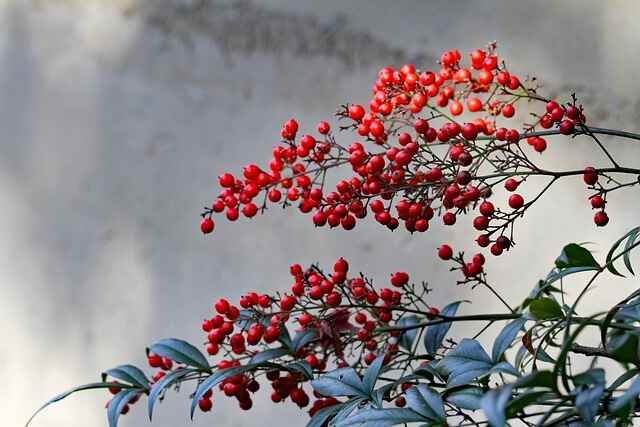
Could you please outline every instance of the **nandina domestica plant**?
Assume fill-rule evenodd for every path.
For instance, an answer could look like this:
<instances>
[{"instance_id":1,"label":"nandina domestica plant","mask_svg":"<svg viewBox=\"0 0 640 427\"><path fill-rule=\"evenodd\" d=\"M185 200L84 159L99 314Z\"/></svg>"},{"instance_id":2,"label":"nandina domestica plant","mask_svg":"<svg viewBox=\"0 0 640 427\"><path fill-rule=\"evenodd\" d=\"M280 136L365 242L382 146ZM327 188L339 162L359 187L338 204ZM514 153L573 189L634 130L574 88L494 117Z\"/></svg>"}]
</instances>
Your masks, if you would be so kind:
<instances>
[{"instance_id":1,"label":"nandina domestica plant","mask_svg":"<svg viewBox=\"0 0 640 427\"><path fill-rule=\"evenodd\" d=\"M214 393L235 398L243 411L252 408L252 394L268 384L274 404L289 400L309 413L309 426L382 426L416 423L429 426L528 425L630 425L640 414L639 289L598 313L584 313L580 304L593 284L608 274L634 274L630 254L640 243L640 227L633 228L613 244L605 259L599 261L582 245L571 243L561 249L552 269L515 303L505 299L483 269L487 258L501 256L515 245L514 224L560 179L584 180L586 212L594 210L593 222L600 228L608 224L608 195L639 185L640 169L619 163L609 151L602 135L624 140L640 140L639 134L593 126L575 96L554 100L542 96L534 78L520 79L498 58L495 43L471 53L466 61L456 49L442 53L438 70L417 69L412 64L379 70L368 106L352 103L341 106L337 113L340 132L355 134L358 142L342 144L329 121L319 122L314 133L300 135L296 119L285 121L268 167L248 164L239 176L226 172L219 176L220 193L202 214L201 231L207 235L215 230L214 215L223 213L230 222L264 212L270 205L295 206L317 226L350 231L369 218L391 231L401 227L412 233L423 233L439 222L448 227L467 219L479 233L472 238L480 249L471 255L442 242L436 256L449 264L466 295L440 308L429 303L429 286L401 271L391 273L387 286L380 288L339 256L332 267L290 265L293 284L287 291L264 294L248 291L236 304L220 297L201 325L206 342L201 349L180 339L162 339L147 348L148 365L156 370L149 378L139 367L124 365L105 371L100 382L84 385L57 396L42 407L80 390L103 388L113 394L106 407L110 427L142 397L147 399L149 416L171 388L190 389L190 415L213 410ZM543 155L549 143L562 144L579 138L571 144L594 143L609 163L564 171L546 168ZM486 290L503 304L505 310L495 313L471 312L468 293L477 288ZM456 342L447 333L456 322L478 324L479 333ZM571 274L585 279L582 290L571 301L564 291L564 279ZM489 351L477 340L493 323L502 325ZM527 199L518 190L525 185L538 189L535 196ZM599 345L584 345L584 336L597 331ZM332 168L351 176L330 184Z\"/></svg>"}]
</instances>

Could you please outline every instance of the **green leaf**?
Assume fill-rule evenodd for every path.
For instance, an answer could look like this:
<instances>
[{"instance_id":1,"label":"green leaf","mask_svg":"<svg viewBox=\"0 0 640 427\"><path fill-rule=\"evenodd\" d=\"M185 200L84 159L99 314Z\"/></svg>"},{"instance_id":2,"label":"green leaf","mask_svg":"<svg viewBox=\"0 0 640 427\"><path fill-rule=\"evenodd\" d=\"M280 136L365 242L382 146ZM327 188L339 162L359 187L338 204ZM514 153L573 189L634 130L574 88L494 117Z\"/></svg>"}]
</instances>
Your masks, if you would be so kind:
<instances>
[{"instance_id":1,"label":"green leaf","mask_svg":"<svg viewBox=\"0 0 640 427\"><path fill-rule=\"evenodd\" d=\"M122 390L112 398L109 402L107 413L108 422L110 427L117 427L118 420L124 407L128 404L130 400L134 398L139 392L138 390L134 390Z\"/></svg>"},{"instance_id":2,"label":"green leaf","mask_svg":"<svg viewBox=\"0 0 640 427\"><path fill-rule=\"evenodd\" d=\"M510 400L506 408L505 413L507 417L512 417L517 415L521 411L525 408L534 404L538 403L541 397L549 396L550 397L555 397L552 393L541 391L534 391L532 392L524 393Z\"/></svg>"},{"instance_id":3,"label":"green leaf","mask_svg":"<svg viewBox=\"0 0 640 427\"><path fill-rule=\"evenodd\" d=\"M539 298L532 301L529 305L529 309L531 313L536 319L541 320L545 320L561 318L564 314L558 302L551 298Z\"/></svg>"},{"instance_id":4,"label":"green leaf","mask_svg":"<svg viewBox=\"0 0 640 427\"><path fill-rule=\"evenodd\" d=\"M492 359L494 363L499 361L504 353L511 345L515 338L526 322L525 318L518 318L506 325L495 339L492 350Z\"/></svg>"},{"instance_id":5,"label":"green leaf","mask_svg":"<svg viewBox=\"0 0 640 427\"><path fill-rule=\"evenodd\" d=\"M452 322L445 322L427 327L424 338L424 347L429 354L435 354L442 343L452 324ZM442 310L440 314L443 316L450 317L455 316L458 308L462 301L458 301L447 305Z\"/></svg>"},{"instance_id":6,"label":"green leaf","mask_svg":"<svg viewBox=\"0 0 640 427\"><path fill-rule=\"evenodd\" d=\"M465 338L452 350L448 352L444 358L440 361L438 366L447 372L449 376L447 384L449 388L467 384L472 380L488 373L492 367L492 361L480 344L475 340Z\"/></svg>"},{"instance_id":7,"label":"green leaf","mask_svg":"<svg viewBox=\"0 0 640 427\"><path fill-rule=\"evenodd\" d=\"M381 372L383 365L385 357L385 352L376 358L367 369L364 374L363 381L364 388L369 395L372 393L375 387L375 384Z\"/></svg>"},{"instance_id":8,"label":"green leaf","mask_svg":"<svg viewBox=\"0 0 640 427\"><path fill-rule=\"evenodd\" d=\"M257 364L290 354L287 349L281 347L279 348L268 349L255 354L250 360L248 364Z\"/></svg>"},{"instance_id":9,"label":"green leaf","mask_svg":"<svg viewBox=\"0 0 640 427\"><path fill-rule=\"evenodd\" d=\"M555 262L556 267L560 269L576 267L591 267L595 270L601 268L589 250L575 243L571 243L564 247L560 255Z\"/></svg>"},{"instance_id":10,"label":"green leaf","mask_svg":"<svg viewBox=\"0 0 640 427\"><path fill-rule=\"evenodd\" d=\"M554 377L552 371L542 370L538 370L526 376L520 378L514 383L514 387L519 388L525 388L542 387L546 388L555 389L556 385L554 381Z\"/></svg>"},{"instance_id":11,"label":"green leaf","mask_svg":"<svg viewBox=\"0 0 640 427\"><path fill-rule=\"evenodd\" d=\"M107 376L124 381L132 385L139 387L143 389L149 389L149 381L143 371L133 365L125 364L112 369L108 370L103 373L103 379L106 379Z\"/></svg>"},{"instance_id":12,"label":"green leaf","mask_svg":"<svg viewBox=\"0 0 640 427\"><path fill-rule=\"evenodd\" d=\"M311 382L313 389L320 394L327 397L351 396L359 396L367 398L369 394L362 381L356 372L353 368L341 368L330 372Z\"/></svg>"},{"instance_id":13,"label":"green leaf","mask_svg":"<svg viewBox=\"0 0 640 427\"><path fill-rule=\"evenodd\" d=\"M172 338L161 340L150 346L150 351L161 356L169 358L178 363L183 363L189 366L197 367L204 370L208 370L210 367L205 357L196 347L185 341Z\"/></svg>"},{"instance_id":14,"label":"green leaf","mask_svg":"<svg viewBox=\"0 0 640 427\"><path fill-rule=\"evenodd\" d=\"M424 384L419 384L408 389L406 395L406 399L408 407L428 419L436 421L444 421L446 418L443 402L441 396L435 391Z\"/></svg>"},{"instance_id":15,"label":"green leaf","mask_svg":"<svg viewBox=\"0 0 640 427\"><path fill-rule=\"evenodd\" d=\"M177 382L190 373L197 372L195 369L179 368L168 373L157 382L153 384L149 393L148 402L148 411L149 419L152 420L153 411L157 400L164 390Z\"/></svg>"},{"instance_id":16,"label":"green leaf","mask_svg":"<svg viewBox=\"0 0 640 427\"><path fill-rule=\"evenodd\" d=\"M70 395L80 391L90 390L95 389L118 388L123 389L127 389L132 388L125 384L118 383L112 382L99 382L97 383L91 383L79 386L66 391L55 396L49 400L44 404L36 411L34 413L26 423L25 427L29 425L34 418L43 410L50 405L64 399Z\"/></svg>"},{"instance_id":17,"label":"green leaf","mask_svg":"<svg viewBox=\"0 0 640 427\"><path fill-rule=\"evenodd\" d=\"M612 273L619 276L624 277L614 266L612 260L620 244L626 240L625 248L622 253L624 254L623 256L624 264L632 275L635 275L631 265L629 255L633 245L640 234L640 227L636 227L628 232L613 244L608 253L606 259L606 265L608 270Z\"/></svg>"}]
</instances>

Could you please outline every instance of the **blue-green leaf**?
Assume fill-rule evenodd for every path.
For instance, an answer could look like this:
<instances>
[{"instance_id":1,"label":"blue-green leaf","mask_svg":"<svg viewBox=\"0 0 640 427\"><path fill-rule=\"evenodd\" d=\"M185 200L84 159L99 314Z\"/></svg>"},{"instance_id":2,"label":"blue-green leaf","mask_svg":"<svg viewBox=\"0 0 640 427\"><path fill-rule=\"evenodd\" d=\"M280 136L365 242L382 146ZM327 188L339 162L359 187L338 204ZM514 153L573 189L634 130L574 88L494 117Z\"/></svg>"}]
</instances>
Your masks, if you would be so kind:
<instances>
[{"instance_id":1,"label":"blue-green leaf","mask_svg":"<svg viewBox=\"0 0 640 427\"><path fill-rule=\"evenodd\" d=\"M148 411L149 419L152 420L153 411L157 400L164 390L171 386L190 373L197 372L196 370L184 368L178 368L168 373L159 380L159 381L152 385L148 399Z\"/></svg>"},{"instance_id":2,"label":"blue-green leaf","mask_svg":"<svg viewBox=\"0 0 640 427\"><path fill-rule=\"evenodd\" d=\"M514 367L509 363L505 361L498 363L491 368L490 372L493 373L504 373L512 375L517 377L520 376L520 372Z\"/></svg>"},{"instance_id":3,"label":"blue-green leaf","mask_svg":"<svg viewBox=\"0 0 640 427\"><path fill-rule=\"evenodd\" d=\"M499 389L493 389L485 394L481 401L481 407L485 414L489 423L493 427L504 427L506 424L506 416L505 414L507 405L512 396L512 388L509 386L505 386Z\"/></svg>"},{"instance_id":4,"label":"blue-green leaf","mask_svg":"<svg viewBox=\"0 0 640 427\"><path fill-rule=\"evenodd\" d=\"M364 388L369 395L374 391L375 384L381 371L385 357L384 353L377 357L367 369L364 374L363 381Z\"/></svg>"},{"instance_id":5,"label":"blue-green leaf","mask_svg":"<svg viewBox=\"0 0 640 427\"><path fill-rule=\"evenodd\" d=\"M318 333L316 329L306 329L302 331L297 333L296 334L292 342L292 347L294 352L298 351L303 347L318 337Z\"/></svg>"},{"instance_id":6,"label":"blue-green leaf","mask_svg":"<svg viewBox=\"0 0 640 427\"><path fill-rule=\"evenodd\" d=\"M478 387L469 387L452 393L445 398L447 402L456 406L462 409L473 410L480 409L481 405L481 400L484 393L482 389Z\"/></svg>"},{"instance_id":7,"label":"blue-green leaf","mask_svg":"<svg viewBox=\"0 0 640 427\"><path fill-rule=\"evenodd\" d=\"M492 359L494 363L499 361L504 353L511 345L515 338L526 322L525 318L520 318L514 320L505 326L494 341L492 352Z\"/></svg>"},{"instance_id":8,"label":"blue-green leaf","mask_svg":"<svg viewBox=\"0 0 640 427\"><path fill-rule=\"evenodd\" d=\"M313 370L308 362L301 360L297 360L299 361L294 361L284 366L284 368L290 371L300 372L305 375L307 379L313 379Z\"/></svg>"},{"instance_id":9,"label":"blue-green leaf","mask_svg":"<svg viewBox=\"0 0 640 427\"><path fill-rule=\"evenodd\" d=\"M419 384L408 389L406 395L406 401L409 408L429 419L436 421L444 421L446 418L443 402L441 396L435 391L424 384Z\"/></svg>"},{"instance_id":10,"label":"blue-green leaf","mask_svg":"<svg viewBox=\"0 0 640 427\"><path fill-rule=\"evenodd\" d=\"M207 377L199 384L192 398L191 411L190 415L192 419L199 400L203 397L205 393L227 378L236 375L241 374L255 368L260 365L254 364L248 364L246 365L238 366L219 370Z\"/></svg>"},{"instance_id":11,"label":"blue-green leaf","mask_svg":"<svg viewBox=\"0 0 640 427\"><path fill-rule=\"evenodd\" d=\"M330 372L317 379L312 381L311 384L314 390L324 396L330 397L347 396L351 397L356 396L368 397L369 394L365 388L364 385L356 372L353 368L341 368Z\"/></svg>"},{"instance_id":12,"label":"blue-green leaf","mask_svg":"<svg viewBox=\"0 0 640 427\"><path fill-rule=\"evenodd\" d=\"M281 347L279 348L268 349L254 355L249 362L251 364L257 364L277 358L289 354L289 351L286 349Z\"/></svg>"},{"instance_id":13,"label":"blue-green leaf","mask_svg":"<svg viewBox=\"0 0 640 427\"><path fill-rule=\"evenodd\" d=\"M137 390L122 390L117 394L110 400L107 412L109 427L117 427L118 420L124 407L128 404L128 402L136 396L140 392Z\"/></svg>"},{"instance_id":14,"label":"blue-green leaf","mask_svg":"<svg viewBox=\"0 0 640 427\"><path fill-rule=\"evenodd\" d=\"M430 354L435 354L442 343L452 324L451 322L445 322L427 327L424 338L424 344L426 351ZM458 301L447 305L443 309L440 314L449 317L455 316L458 308L462 301Z\"/></svg>"},{"instance_id":15,"label":"blue-green leaf","mask_svg":"<svg viewBox=\"0 0 640 427\"><path fill-rule=\"evenodd\" d=\"M636 399L636 398L640 393L640 377L636 377L627 390L620 396L613 400L609 406L609 410L614 413L617 413L625 408L629 404Z\"/></svg>"},{"instance_id":16,"label":"blue-green leaf","mask_svg":"<svg viewBox=\"0 0 640 427\"><path fill-rule=\"evenodd\" d=\"M604 391L604 384L589 388L581 388L576 397L575 402L576 409L584 421L590 424L593 422L597 414L600 401Z\"/></svg>"},{"instance_id":17,"label":"blue-green leaf","mask_svg":"<svg viewBox=\"0 0 640 427\"><path fill-rule=\"evenodd\" d=\"M33 414L27 422L25 427L29 425L34 418L43 410L50 405L64 399L70 395L75 393L81 391L96 389L117 388L124 389L128 389L131 387L125 384L111 382L100 382L96 383L91 383L79 386L66 391L55 396L49 400L44 404L36 411Z\"/></svg>"},{"instance_id":18,"label":"blue-green leaf","mask_svg":"<svg viewBox=\"0 0 640 427\"><path fill-rule=\"evenodd\" d=\"M357 413L347 418L337 425L337 427L360 425L368 426L383 427L412 422L422 422L430 420L417 413L409 409L403 408L378 409L370 408L358 411Z\"/></svg>"},{"instance_id":19,"label":"blue-green leaf","mask_svg":"<svg viewBox=\"0 0 640 427\"><path fill-rule=\"evenodd\" d=\"M143 371L133 365L125 364L112 369L110 369L103 373L103 376L107 376L124 381L132 385L145 389L149 389L149 381Z\"/></svg>"},{"instance_id":20,"label":"blue-green leaf","mask_svg":"<svg viewBox=\"0 0 640 427\"><path fill-rule=\"evenodd\" d=\"M402 332L399 338L399 345L408 351L412 350L414 342L418 332L417 328L409 329ZM403 327L412 326L418 324L420 320L417 316L413 315L409 315L401 318L397 323L397 327Z\"/></svg>"},{"instance_id":21,"label":"blue-green leaf","mask_svg":"<svg viewBox=\"0 0 640 427\"><path fill-rule=\"evenodd\" d=\"M344 406L344 404L336 404L322 409L315 413L313 417L309 421L305 427L323 427L327 425L327 421L336 415Z\"/></svg>"},{"instance_id":22,"label":"blue-green leaf","mask_svg":"<svg viewBox=\"0 0 640 427\"><path fill-rule=\"evenodd\" d=\"M199 367L200 369L209 370L209 364L204 356L196 347L185 341L172 338L161 340L150 346L150 351L163 357L167 357L178 363L183 363L189 366Z\"/></svg>"},{"instance_id":23,"label":"blue-green leaf","mask_svg":"<svg viewBox=\"0 0 640 427\"><path fill-rule=\"evenodd\" d=\"M472 380L488 373L492 367L492 361L480 344L475 340L465 338L439 362L439 367L446 371L449 375L447 386L452 387L468 384Z\"/></svg>"}]
</instances>

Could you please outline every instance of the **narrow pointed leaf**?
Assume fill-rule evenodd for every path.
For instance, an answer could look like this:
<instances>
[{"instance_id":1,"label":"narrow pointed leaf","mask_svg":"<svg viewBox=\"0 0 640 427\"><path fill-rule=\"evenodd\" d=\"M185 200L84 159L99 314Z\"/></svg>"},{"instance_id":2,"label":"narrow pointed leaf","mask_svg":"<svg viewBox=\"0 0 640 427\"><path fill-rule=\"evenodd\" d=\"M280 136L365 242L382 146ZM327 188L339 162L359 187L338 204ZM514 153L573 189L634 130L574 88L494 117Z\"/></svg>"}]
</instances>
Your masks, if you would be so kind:
<instances>
[{"instance_id":1,"label":"narrow pointed leaf","mask_svg":"<svg viewBox=\"0 0 640 427\"><path fill-rule=\"evenodd\" d=\"M254 364L245 365L223 369L216 371L201 382L197 388L192 399L190 415L192 419L199 401L207 391L213 388L225 379L238 374L241 374L255 368L260 365Z\"/></svg>"},{"instance_id":2,"label":"narrow pointed leaf","mask_svg":"<svg viewBox=\"0 0 640 427\"><path fill-rule=\"evenodd\" d=\"M385 357L385 354L383 353L375 359L365 372L363 379L364 388L369 395L374 391L375 384L382 369Z\"/></svg>"},{"instance_id":3,"label":"narrow pointed leaf","mask_svg":"<svg viewBox=\"0 0 640 427\"><path fill-rule=\"evenodd\" d=\"M36 411L33 414L27 422L25 427L29 425L34 418L43 410L50 405L64 399L70 395L75 393L81 391L96 389L118 388L123 389L128 389L131 387L129 385L112 382L100 382L96 383L91 383L79 386L66 391L55 396L49 400L44 404Z\"/></svg>"},{"instance_id":4,"label":"narrow pointed leaf","mask_svg":"<svg viewBox=\"0 0 640 427\"><path fill-rule=\"evenodd\" d=\"M427 327L424 338L424 347L429 354L433 354L437 352L438 349L441 345L452 324L450 321L438 324ZM458 301L445 306L442 310L440 314L449 317L455 316L458 308L462 301Z\"/></svg>"},{"instance_id":5,"label":"narrow pointed leaf","mask_svg":"<svg viewBox=\"0 0 640 427\"><path fill-rule=\"evenodd\" d=\"M368 393L358 375L353 368L341 368L330 372L319 378L311 382L312 388L323 396L333 397L344 396L357 396L368 397Z\"/></svg>"},{"instance_id":6,"label":"narrow pointed leaf","mask_svg":"<svg viewBox=\"0 0 640 427\"><path fill-rule=\"evenodd\" d=\"M137 390L133 390L122 390L111 399L108 406L107 415L109 427L117 427L118 421L119 418L123 409L128 403L131 399L135 397L140 392Z\"/></svg>"},{"instance_id":7,"label":"narrow pointed leaf","mask_svg":"<svg viewBox=\"0 0 640 427\"><path fill-rule=\"evenodd\" d=\"M250 359L249 364L257 364L277 358L289 354L288 350L284 348L276 348L272 349L268 349L263 351L256 354Z\"/></svg>"},{"instance_id":8,"label":"narrow pointed leaf","mask_svg":"<svg viewBox=\"0 0 640 427\"><path fill-rule=\"evenodd\" d=\"M196 371L192 369L180 368L168 373L152 386L148 398L148 415L150 420L152 419L153 411L157 400L164 390L179 381L188 374Z\"/></svg>"},{"instance_id":9,"label":"narrow pointed leaf","mask_svg":"<svg viewBox=\"0 0 640 427\"><path fill-rule=\"evenodd\" d=\"M172 338L161 340L150 346L150 350L154 353L164 357L167 357L178 363L183 363L189 366L193 366L203 369L209 369L209 364L204 356L196 347L185 341Z\"/></svg>"},{"instance_id":10,"label":"narrow pointed leaf","mask_svg":"<svg viewBox=\"0 0 640 427\"><path fill-rule=\"evenodd\" d=\"M422 415L426 418L436 421L444 421L446 418L443 402L441 396L435 391L424 384L420 384L412 387L406 392L406 399L408 407L414 411Z\"/></svg>"},{"instance_id":11,"label":"narrow pointed leaf","mask_svg":"<svg viewBox=\"0 0 640 427\"><path fill-rule=\"evenodd\" d=\"M524 325L527 319L519 318L514 320L505 326L494 341L492 352L492 359L494 363L497 363L502 357L505 351L509 348Z\"/></svg>"},{"instance_id":12,"label":"narrow pointed leaf","mask_svg":"<svg viewBox=\"0 0 640 427\"><path fill-rule=\"evenodd\" d=\"M104 372L103 375L124 381L132 385L145 389L149 389L149 381L143 371L136 367L132 365L126 364L128 365L122 365Z\"/></svg>"}]
</instances>

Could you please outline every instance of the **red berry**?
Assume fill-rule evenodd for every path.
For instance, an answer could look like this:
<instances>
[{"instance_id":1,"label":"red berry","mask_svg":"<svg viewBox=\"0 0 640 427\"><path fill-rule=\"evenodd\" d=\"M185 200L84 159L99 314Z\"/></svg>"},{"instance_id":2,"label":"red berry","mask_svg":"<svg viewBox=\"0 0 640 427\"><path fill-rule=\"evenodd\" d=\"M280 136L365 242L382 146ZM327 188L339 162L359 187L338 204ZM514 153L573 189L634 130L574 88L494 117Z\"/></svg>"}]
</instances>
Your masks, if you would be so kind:
<instances>
[{"instance_id":1,"label":"red berry","mask_svg":"<svg viewBox=\"0 0 640 427\"><path fill-rule=\"evenodd\" d=\"M446 225L451 225L455 224L456 220L456 216L454 213L450 212L447 212L442 216L443 222Z\"/></svg>"},{"instance_id":2,"label":"red berry","mask_svg":"<svg viewBox=\"0 0 640 427\"><path fill-rule=\"evenodd\" d=\"M599 195L594 195L596 196L591 197L590 201L592 208L597 209L603 208L605 204L605 202L603 198Z\"/></svg>"},{"instance_id":3,"label":"red berry","mask_svg":"<svg viewBox=\"0 0 640 427\"><path fill-rule=\"evenodd\" d=\"M502 107L501 111L504 117L510 118L514 116L515 112L515 106L514 108L513 104L506 104Z\"/></svg>"},{"instance_id":4,"label":"red berry","mask_svg":"<svg viewBox=\"0 0 640 427\"><path fill-rule=\"evenodd\" d=\"M574 123L572 120L568 119L561 121L559 128L560 133L565 135L569 135L573 133L575 128Z\"/></svg>"},{"instance_id":5,"label":"red berry","mask_svg":"<svg viewBox=\"0 0 640 427\"><path fill-rule=\"evenodd\" d=\"M504 185L506 190L511 192L516 190L518 188L519 184L520 183L516 180L512 178L510 178L505 181L505 185Z\"/></svg>"},{"instance_id":6,"label":"red berry","mask_svg":"<svg viewBox=\"0 0 640 427\"><path fill-rule=\"evenodd\" d=\"M594 222L597 226L602 227L606 225L609 221L608 215L603 211L598 211L594 216Z\"/></svg>"},{"instance_id":7,"label":"red berry","mask_svg":"<svg viewBox=\"0 0 640 427\"><path fill-rule=\"evenodd\" d=\"M491 202L487 201L485 201L480 204L479 209L480 213L486 217L490 217L494 212L495 211L494 206Z\"/></svg>"},{"instance_id":8,"label":"red berry","mask_svg":"<svg viewBox=\"0 0 640 427\"><path fill-rule=\"evenodd\" d=\"M357 104L353 104L349 106L348 110L348 114L351 119L356 121L360 121L364 116L365 115L365 111L363 107L361 105Z\"/></svg>"},{"instance_id":9,"label":"red berry","mask_svg":"<svg viewBox=\"0 0 640 427\"><path fill-rule=\"evenodd\" d=\"M318 123L317 127L317 131L321 134L326 135L330 130L330 125L329 123L325 121L322 121Z\"/></svg>"},{"instance_id":10,"label":"red berry","mask_svg":"<svg viewBox=\"0 0 640 427\"><path fill-rule=\"evenodd\" d=\"M391 277L390 281L392 285L397 287L401 287L407 284L409 280L409 275L405 272L395 272Z\"/></svg>"},{"instance_id":11,"label":"red berry","mask_svg":"<svg viewBox=\"0 0 640 427\"><path fill-rule=\"evenodd\" d=\"M518 209L523 206L524 202L524 200L522 196L518 194L514 194L509 197L508 202L509 206L513 209Z\"/></svg>"},{"instance_id":12,"label":"red berry","mask_svg":"<svg viewBox=\"0 0 640 427\"><path fill-rule=\"evenodd\" d=\"M448 260L452 258L453 254L453 250L450 245L444 244L438 248L438 255L441 259L446 260Z\"/></svg>"},{"instance_id":13,"label":"red berry","mask_svg":"<svg viewBox=\"0 0 640 427\"><path fill-rule=\"evenodd\" d=\"M200 226L202 233L207 234L211 233L214 229L215 225L214 221L210 218L206 218L204 219L203 219L200 225Z\"/></svg>"},{"instance_id":14,"label":"red berry","mask_svg":"<svg viewBox=\"0 0 640 427\"><path fill-rule=\"evenodd\" d=\"M598 179L598 174L595 169L594 167L589 166L584 169L583 178L584 182L588 185L594 185L597 183Z\"/></svg>"},{"instance_id":15,"label":"red berry","mask_svg":"<svg viewBox=\"0 0 640 427\"><path fill-rule=\"evenodd\" d=\"M209 398L203 398L198 401L198 405L201 411L206 412L210 411L212 408L212 400Z\"/></svg>"},{"instance_id":16,"label":"red berry","mask_svg":"<svg viewBox=\"0 0 640 427\"><path fill-rule=\"evenodd\" d=\"M483 215L481 215L474 218L473 223L474 228L481 231L486 229L489 224L489 218Z\"/></svg>"},{"instance_id":17,"label":"red berry","mask_svg":"<svg viewBox=\"0 0 640 427\"><path fill-rule=\"evenodd\" d=\"M230 306L229 302L225 299L221 298L215 304L215 309L218 313L223 314L227 313L229 310Z\"/></svg>"}]
</instances>

